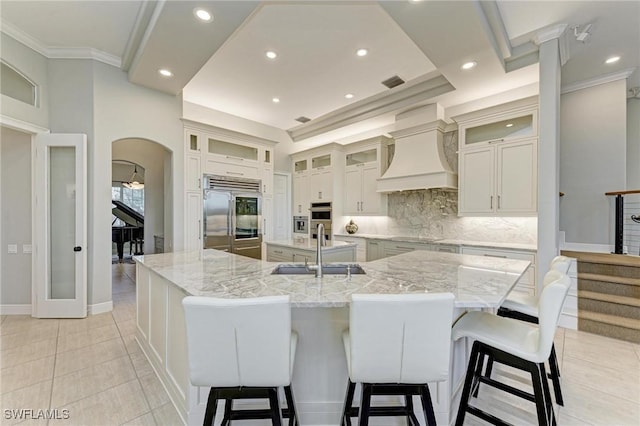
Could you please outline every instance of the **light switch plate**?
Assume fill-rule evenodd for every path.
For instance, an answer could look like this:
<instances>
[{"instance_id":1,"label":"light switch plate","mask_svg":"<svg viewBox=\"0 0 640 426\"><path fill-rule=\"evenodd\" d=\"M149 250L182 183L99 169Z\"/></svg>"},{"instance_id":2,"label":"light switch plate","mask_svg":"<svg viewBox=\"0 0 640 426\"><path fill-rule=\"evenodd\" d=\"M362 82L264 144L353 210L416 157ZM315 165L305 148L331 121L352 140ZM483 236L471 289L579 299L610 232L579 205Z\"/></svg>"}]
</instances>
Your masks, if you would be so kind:
<instances>
[{"instance_id":1,"label":"light switch plate","mask_svg":"<svg viewBox=\"0 0 640 426\"><path fill-rule=\"evenodd\" d=\"M18 248L17 244L9 244L8 247L8 253L11 254L17 254L18 250Z\"/></svg>"},{"instance_id":2,"label":"light switch plate","mask_svg":"<svg viewBox=\"0 0 640 426\"><path fill-rule=\"evenodd\" d=\"M32 253L32 245L30 244L23 244L22 248L22 252L25 254L29 254Z\"/></svg>"}]
</instances>

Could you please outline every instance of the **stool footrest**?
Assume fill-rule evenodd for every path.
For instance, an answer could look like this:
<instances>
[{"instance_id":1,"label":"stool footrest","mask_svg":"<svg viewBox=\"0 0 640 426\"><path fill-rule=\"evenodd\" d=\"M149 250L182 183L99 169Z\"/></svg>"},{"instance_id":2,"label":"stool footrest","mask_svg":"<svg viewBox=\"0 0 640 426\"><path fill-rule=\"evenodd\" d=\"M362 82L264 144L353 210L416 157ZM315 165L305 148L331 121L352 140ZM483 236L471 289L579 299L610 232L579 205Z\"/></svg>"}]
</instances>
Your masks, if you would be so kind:
<instances>
[{"instance_id":1,"label":"stool footrest","mask_svg":"<svg viewBox=\"0 0 640 426\"><path fill-rule=\"evenodd\" d=\"M511 424L506 422L501 419L486 412L474 406L468 405L467 407L467 411L472 414L492 424L499 426L514 426Z\"/></svg>"},{"instance_id":2,"label":"stool footrest","mask_svg":"<svg viewBox=\"0 0 640 426\"><path fill-rule=\"evenodd\" d=\"M533 394L526 392L522 390L498 381L484 376L480 376L482 377L478 377L478 381L485 384L512 394L532 402L535 402L535 397Z\"/></svg>"}]
</instances>

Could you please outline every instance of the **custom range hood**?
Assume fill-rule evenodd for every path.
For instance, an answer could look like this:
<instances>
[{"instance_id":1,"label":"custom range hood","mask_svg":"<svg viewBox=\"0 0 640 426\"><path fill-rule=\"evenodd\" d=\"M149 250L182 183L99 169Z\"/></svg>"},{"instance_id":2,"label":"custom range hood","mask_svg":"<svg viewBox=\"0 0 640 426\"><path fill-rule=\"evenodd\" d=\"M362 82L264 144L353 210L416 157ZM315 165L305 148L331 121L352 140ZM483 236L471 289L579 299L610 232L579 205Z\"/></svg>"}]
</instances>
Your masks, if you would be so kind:
<instances>
[{"instance_id":1,"label":"custom range hood","mask_svg":"<svg viewBox=\"0 0 640 426\"><path fill-rule=\"evenodd\" d=\"M377 181L377 192L389 192L409 190L440 188L457 189L457 176L449 166L444 153L443 136L446 123L440 119L426 124L422 124L390 133L395 138L395 151L393 159L386 172Z\"/></svg>"}]
</instances>

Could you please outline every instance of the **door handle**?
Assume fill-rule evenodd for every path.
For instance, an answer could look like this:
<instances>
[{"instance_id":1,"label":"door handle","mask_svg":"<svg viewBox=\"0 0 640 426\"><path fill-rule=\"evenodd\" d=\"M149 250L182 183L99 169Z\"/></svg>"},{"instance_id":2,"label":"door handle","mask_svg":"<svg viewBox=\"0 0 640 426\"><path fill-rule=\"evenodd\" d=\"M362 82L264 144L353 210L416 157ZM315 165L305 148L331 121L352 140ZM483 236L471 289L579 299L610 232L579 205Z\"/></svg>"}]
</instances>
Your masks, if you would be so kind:
<instances>
[{"instance_id":1,"label":"door handle","mask_svg":"<svg viewBox=\"0 0 640 426\"><path fill-rule=\"evenodd\" d=\"M74 252L81 252L82 248L81 246L75 246L73 249Z\"/></svg>"}]
</instances>

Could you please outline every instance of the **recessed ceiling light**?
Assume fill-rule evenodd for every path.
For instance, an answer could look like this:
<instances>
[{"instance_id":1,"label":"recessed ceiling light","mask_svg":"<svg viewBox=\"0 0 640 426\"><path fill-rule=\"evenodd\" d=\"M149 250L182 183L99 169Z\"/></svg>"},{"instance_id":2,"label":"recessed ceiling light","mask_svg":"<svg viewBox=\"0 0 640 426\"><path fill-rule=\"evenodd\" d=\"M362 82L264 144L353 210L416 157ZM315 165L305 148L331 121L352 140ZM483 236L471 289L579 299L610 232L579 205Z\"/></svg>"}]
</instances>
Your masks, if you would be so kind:
<instances>
[{"instance_id":1,"label":"recessed ceiling light","mask_svg":"<svg viewBox=\"0 0 640 426\"><path fill-rule=\"evenodd\" d=\"M607 64L612 64L617 62L622 58L619 56L614 56L609 58L604 62Z\"/></svg>"},{"instance_id":2,"label":"recessed ceiling light","mask_svg":"<svg viewBox=\"0 0 640 426\"><path fill-rule=\"evenodd\" d=\"M351 99L355 96L353 94L349 93L345 95L345 98L347 99Z\"/></svg>"},{"instance_id":3,"label":"recessed ceiling light","mask_svg":"<svg viewBox=\"0 0 640 426\"><path fill-rule=\"evenodd\" d=\"M277 58L278 54L274 51L271 50L267 51L266 50L265 56L269 59L273 59Z\"/></svg>"},{"instance_id":4,"label":"recessed ceiling light","mask_svg":"<svg viewBox=\"0 0 640 426\"><path fill-rule=\"evenodd\" d=\"M158 73L165 77L172 77L173 75L173 74L170 70L163 68L158 70Z\"/></svg>"},{"instance_id":5,"label":"recessed ceiling light","mask_svg":"<svg viewBox=\"0 0 640 426\"><path fill-rule=\"evenodd\" d=\"M207 10L202 8L195 8L194 11L195 16L200 20L204 22L210 22L214 19L213 18L212 14Z\"/></svg>"},{"instance_id":6,"label":"recessed ceiling light","mask_svg":"<svg viewBox=\"0 0 640 426\"><path fill-rule=\"evenodd\" d=\"M513 123L509 123L505 125L507 126L505 127L510 128L508 127L513 127Z\"/></svg>"},{"instance_id":7,"label":"recessed ceiling light","mask_svg":"<svg viewBox=\"0 0 640 426\"><path fill-rule=\"evenodd\" d=\"M468 70L474 68L477 64L477 62L473 61L472 61L464 63L461 67L461 69L466 70Z\"/></svg>"},{"instance_id":8,"label":"recessed ceiling light","mask_svg":"<svg viewBox=\"0 0 640 426\"><path fill-rule=\"evenodd\" d=\"M362 57L367 55L368 53L368 49L364 48L361 48L356 51L357 56L358 56Z\"/></svg>"},{"instance_id":9,"label":"recessed ceiling light","mask_svg":"<svg viewBox=\"0 0 640 426\"><path fill-rule=\"evenodd\" d=\"M280 101L280 99L276 97L274 97L273 99L272 97L272 102L275 103L279 103Z\"/></svg>"}]
</instances>

